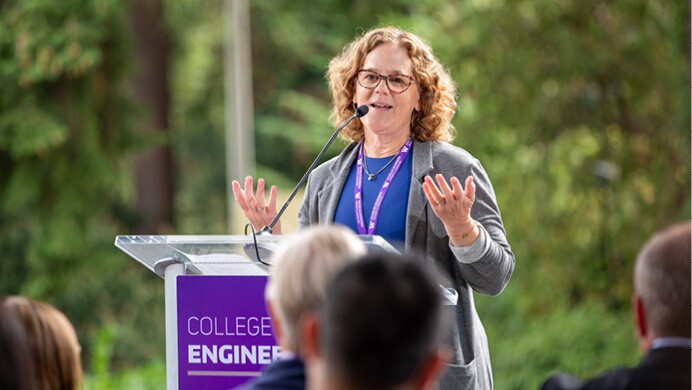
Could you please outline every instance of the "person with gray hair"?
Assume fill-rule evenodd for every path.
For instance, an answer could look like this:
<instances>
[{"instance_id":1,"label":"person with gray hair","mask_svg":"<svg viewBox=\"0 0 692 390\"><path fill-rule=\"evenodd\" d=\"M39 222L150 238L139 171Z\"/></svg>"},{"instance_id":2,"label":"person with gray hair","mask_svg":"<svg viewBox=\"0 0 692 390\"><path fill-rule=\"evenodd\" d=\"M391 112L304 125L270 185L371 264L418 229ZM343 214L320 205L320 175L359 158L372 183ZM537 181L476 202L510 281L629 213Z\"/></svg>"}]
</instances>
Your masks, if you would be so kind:
<instances>
[{"instance_id":1,"label":"person with gray hair","mask_svg":"<svg viewBox=\"0 0 692 390\"><path fill-rule=\"evenodd\" d=\"M449 357L449 350L444 345L444 336L449 331L444 310L442 294L435 277L425 269L415 257L381 252L369 254L357 261L346 266L329 287L325 303L317 316L305 321L303 325L303 333L308 371L308 389L373 390L418 389L433 388Z\"/></svg>"},{"instance_id":2,"label":"person with gray hair","mask_svg":"<svg viewBox=\"0 0 692 390\"><path fill-rule=\"evenodd\" d=\"M246 384L242 389L305 389L305 368L301 357L302 349L299 335L300 323L305 315L316 311L325 299L327 286L335 275L346 265L367 252L365 245L350 229L336 225L311 227L301 231L282 244L272 257L272 264L265 293L265 298L275 337L282 351L282 358L266 367L261 377Z\"/></svg>"},{"instance_id":3,"label":"person with gray hair","mask_svg":"<svg viewBox=\"0 0 692 390\"><path fill-rule=\"evenodd\" d=\"M692 385L690 348L692 349L690 315L690 307L692 306L690 277L691 273L692 228L689 221L670 227L654 235L644 246L638 255L634 269L634 291L632 299L632 309L638 343L644 357L638 366L631 368L617 368L584 383L571 375L559 374L551 376L542 386L543 390L591 389L635 390L654 389L690 389Z\"/></svg>"}]
</instances>

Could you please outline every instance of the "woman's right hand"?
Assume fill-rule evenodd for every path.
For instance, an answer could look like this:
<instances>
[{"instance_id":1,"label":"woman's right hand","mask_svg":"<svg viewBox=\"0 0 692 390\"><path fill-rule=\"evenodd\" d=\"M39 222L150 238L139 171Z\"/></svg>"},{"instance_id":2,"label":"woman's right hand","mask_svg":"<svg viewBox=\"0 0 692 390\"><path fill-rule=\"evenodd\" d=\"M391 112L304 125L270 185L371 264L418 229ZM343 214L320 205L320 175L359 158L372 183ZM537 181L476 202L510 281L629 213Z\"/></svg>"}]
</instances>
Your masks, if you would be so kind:
<instances>
[{"instance_id":1,"label":"woman's right hand","mask_svg":"<svg viewBox=\"0 0 692 390\"><path fill-rule=\"evenodd\" d=\"M246 217L257 231L270 224L277 214L276 206L277 192L276 186L270 187L269 199L269 203L265 204L265 183L263 178L258 179L256 193L253 193L253 178L250 176L246 176L243 189L237 180L232 181L232 188L235 200L243 211ZM279 219L272 229L272 234L281 234L281 224Z\"/></svg>"}]
</instances>

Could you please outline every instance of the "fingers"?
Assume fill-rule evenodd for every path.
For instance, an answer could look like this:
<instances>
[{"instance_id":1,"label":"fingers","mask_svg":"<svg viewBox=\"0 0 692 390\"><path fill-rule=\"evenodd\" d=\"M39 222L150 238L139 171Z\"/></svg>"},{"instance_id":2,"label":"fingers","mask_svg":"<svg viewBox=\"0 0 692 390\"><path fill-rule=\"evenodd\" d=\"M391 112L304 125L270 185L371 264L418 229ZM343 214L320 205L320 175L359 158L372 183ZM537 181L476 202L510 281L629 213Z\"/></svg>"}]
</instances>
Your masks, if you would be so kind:
<instances>
[{"instance_id":1,"label":"fingers","mask_svg":"<svg viewBox=\"0 0 692 390\"><path fill-rule=\"evenodd\" d=\"M257 183L256 197L256 206L257 210L261 212L265 210L265 183L264 179L260 178Z\"/></svg>"},{"instance_id":2,"label":"fingers","mask_svg":"<svg viewBox=\"0 0 692 390\"><path fill-rule=\"evenodd\" d=\"M442 193L438 189L430 177L431 176L425 176L423 184L423 188L424 192L430 203L435 205L440 202L443 197Z\"/></svg>"},{"instance_id":3,"label":"fingers","mask_svg":"<svg viewBox=\"0 0 692 390\"><path fill-rule=\"evenodd\" d=\"M235 180L231 182L234 197L241 209L249 216L249 213L259 212L262 213L268 210L265 200L265 182L263 178L258 179L256 193L253 189L253 178L250 176L246 176L242 189L239 182ZM275 210L275 207L277 189L273 186L270 192L270 205L273 205Z\"/></svg>"},{"instance_id":4,"label":"fingers","mask_svg":"<svg viewBox=\"0 0 692 390\"><path fill-rule=\"evenodd\" d=\"M464 194L471 200L471 204L475 202L475 198L476 186L472 176L468 176L465 182L465 189Z\"/></svg>"},{"instance_id":5,"label":"fingers","mask_svg":"<svg viewBox=\"0 0 692 390\"><path fill-rule=\"evenodd\" d=\"M424 181L423 186L423 190L426 197L431 204L435 204L438 202L437 201L432 193L432 189L428 183Z\"/></svg>"},{"instance_id":6,"label":"fingers","mask_svg":"<svg viewBox=\"0 0 692 390\"><path fill-rule=\"evenodd\" d=\"M244 191L241 189L240 184L238 181L234 180L233 182L232 180L232 190L236 201L241 208L242 209L247 209L248 207L245 197Z\"/></svg>"},{"instance_id":7,"label":"fingers","mask_svg":"<svg viewBox=\"0 0 692 390\"><path fill-rule=\"evenodd\" d=\"M272 186L270 189L269 200L269 209L270 213L274 214L277 212L276 207L277 195L278 191L276 186Z\"/></svg>"},{"instance_id":8,"label":"fingers","mask_svg":"<svg viewBox=\"0 0 692 390\"><path fill-rule=\"evenodd\" d=\"M244 184L244 197L248 208L254 207L256 204L256 200L254 199L253 184L253 180L251 176L247 176L245 179Z\"/></svg>"},{"instance_id":9,"label":"fingers","mask_svg":"<svg viewBox=\"0 0 692 390\"><path fill-rule=\"evenodd\" d=\"M445 199L454 200L456 199L455 195L447 182L442 174L437 174L435 177L440 189L441 189L443 196Z\"/></svg>"},{"instance_id":10,"label":"fingers","mask_svg":"<svg viewBox=\"0 0 692 390\"><path fill-rule=\"evenodd\" d=\"M436 174L434 182L430 176L425 177L423 185L425 191L428 198L436 203L444 202L448 200L455 200L459 197L455 194L461 194L463 193L460 188L454 189L449 185L442 174ZM459 180L452 176L452 186L456 180L457 184ZM437 186L435 183L436 180Z\"/></svg>"},{"instance_id":11,"label":"fingers","mask_svg":"<svg viewBox=\"0 0 692 390\"><path fill-rule=\"evenodd\" d=\"M242 186L238 181L232 181L231 185L234 197L236 201L248 219L257 230L265 226L277 215L276 206L278 190L276 186L272 186L269 191L269 195L268 204L265 202L266 198L265 194L266 186L264 179L260 178L257 181L257 186L256 191L253 191L253 178L247 175ZM281 226L278 220L273 228L274 234L280 234L281 230Z\"/></svg>"},{"instance_id":12,"label":"fingers","mask_svg":"<svg viewBox=\"0 0 692 390\"><path fill-rule=\"evenodd\" d=\"M434 182L430 176L424 177L423 188L426 196L431 203L435 204L439 204L447 202L462 200L467 197L471 204L475 202L475 198L476 186L472 175L466 178L463 188L458 178L454 176L447 182L442 174L436 174Z\"/></svg>"},{"instance_id":13,"label":"fingers","mask_svg":"<svg viewBox=\"0 0 692 390\"><path fill-rule=\"evenodd\" d=\"M464 191L462 187L461 183L457 177L452 177L450 180L452 191L455 196L455 198L458 198L459 194L464 194Z\"/></svg>"}]
</instances>

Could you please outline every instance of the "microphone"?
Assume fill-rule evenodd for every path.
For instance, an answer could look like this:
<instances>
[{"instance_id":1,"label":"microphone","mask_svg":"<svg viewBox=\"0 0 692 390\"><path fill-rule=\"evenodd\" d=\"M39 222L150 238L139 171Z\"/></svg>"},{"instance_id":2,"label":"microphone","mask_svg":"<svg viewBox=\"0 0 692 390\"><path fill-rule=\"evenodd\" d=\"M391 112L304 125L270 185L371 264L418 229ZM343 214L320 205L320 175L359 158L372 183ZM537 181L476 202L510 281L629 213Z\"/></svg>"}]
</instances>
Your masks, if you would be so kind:
<instances>
[{"instance_id":1,"label":"microphone","mask_svg":"<svg viewBox=\"0 0 692 390\"><path fill-rule=\"evenodd\" d=\"M272 234L272 228L278 221L296 194L299 189L307 179L309 175L314 169L321 158L343 128L350 123L353 119L362 117L368 113L369 109L367 105L361 105L356 108L354 114L341 124L335 131L301 179L296 186L280 210L270 224L262 228L257 234L263 235Z\"/></svg>"}]
</instances>

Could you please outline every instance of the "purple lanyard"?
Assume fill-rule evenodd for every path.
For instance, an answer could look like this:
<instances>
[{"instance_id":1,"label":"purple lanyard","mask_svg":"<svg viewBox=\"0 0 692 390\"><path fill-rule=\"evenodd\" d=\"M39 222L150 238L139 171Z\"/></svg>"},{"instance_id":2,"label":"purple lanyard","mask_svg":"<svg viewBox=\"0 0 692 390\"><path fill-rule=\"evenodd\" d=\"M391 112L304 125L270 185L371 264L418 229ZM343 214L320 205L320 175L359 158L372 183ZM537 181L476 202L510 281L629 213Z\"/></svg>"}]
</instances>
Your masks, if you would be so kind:
<instances>
[{"instance_id":1,"label":"purple lanyard","mask_svg":"<svg viewBox=\"0 0 692 390\"><path fill-rule=\"evenodd\" d=\"M366 231L364 219L362 194L363 184L363 162L364 158L363 149L363 142L361 144L356 165L356 175L354 189L355 215L359 234L364 235L366 234L371 235L375 233L380 209L382 205L384 198L394 179L411 149L413 141L410 137L400 150L398 155L379 192L372 209L368 226Z\"/></svg>"}]
</instances>

